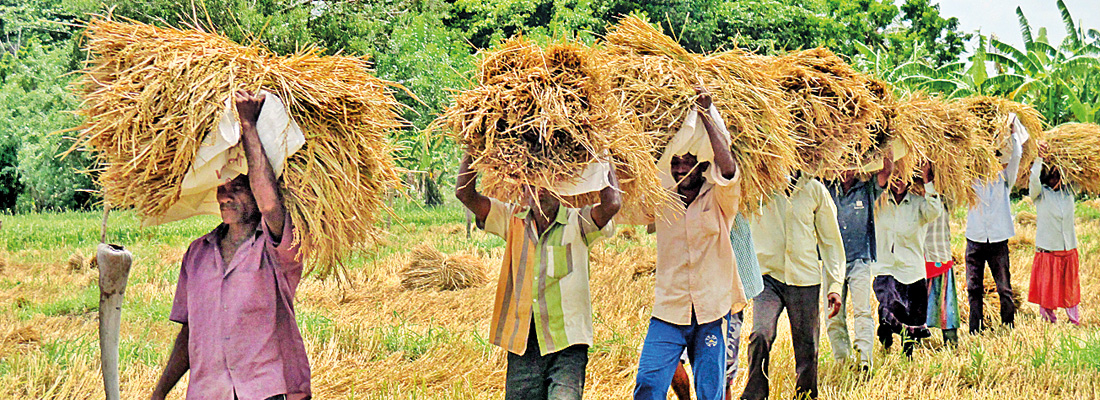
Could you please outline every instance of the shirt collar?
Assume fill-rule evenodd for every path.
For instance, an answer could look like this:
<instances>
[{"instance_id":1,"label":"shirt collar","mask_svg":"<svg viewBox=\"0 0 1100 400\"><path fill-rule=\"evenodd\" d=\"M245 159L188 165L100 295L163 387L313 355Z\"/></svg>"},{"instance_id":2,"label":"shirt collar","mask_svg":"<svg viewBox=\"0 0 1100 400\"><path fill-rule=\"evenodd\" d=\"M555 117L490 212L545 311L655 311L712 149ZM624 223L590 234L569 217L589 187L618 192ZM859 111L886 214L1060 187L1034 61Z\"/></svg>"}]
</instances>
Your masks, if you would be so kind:
<instances>
[{"instance_id":1,"label":"shirt collar","mask_svg":"<svg viewBox=\"0 0 1100 400\"><path fill-rule=\"evenodd\" d=\"M221 223L210 232L202 237L209 243L214 243L218 238L223 237L225 233L229 226L223 222ZM262 227L263 222L261 218L261 220L256 226L254 233L257 235L261 234L263 230Z\"/></svg>"},{"instance_id":2,"label":"shirt collar","mask_svg":"<svg viewBox=\"0 0 1100 400\"><path fill-rule=\"evenodd\" d=\"M566 206L559 204L555 219L553 223L564 225L568 223L568 216ZM517 218L523 219L527 219L531 211L531 207L525 206L520 210L513 214Z\"/></svg>"}]
</instances>

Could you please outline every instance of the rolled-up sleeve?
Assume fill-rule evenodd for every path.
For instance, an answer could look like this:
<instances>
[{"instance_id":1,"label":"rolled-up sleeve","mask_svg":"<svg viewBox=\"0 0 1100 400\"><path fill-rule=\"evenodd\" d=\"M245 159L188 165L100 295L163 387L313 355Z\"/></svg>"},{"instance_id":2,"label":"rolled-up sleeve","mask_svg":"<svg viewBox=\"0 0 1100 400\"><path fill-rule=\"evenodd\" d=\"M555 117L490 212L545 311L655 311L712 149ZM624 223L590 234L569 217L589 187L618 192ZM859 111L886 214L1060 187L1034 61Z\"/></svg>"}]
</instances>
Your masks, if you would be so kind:
<instances>
[{"instance_id":1,"label":"rolled-up sleeve","mask_svg":"<svg viewBox=\"0 0 1100 400\"><path fill-rule=\"evenodd\" d=\"M296 229L292 221L290 213L286 213L281 236L277 244L268 229L268 223L261 221L260 225L265 243L265 250L275 263L275 266L280 273L300 276L303 268L303 258L300 252L300 244L295 237Z\"/></svg>"},{"instance_id":2,"label":"rolled-up sleeve","mask_svg":"<svg viewBox=\"0 0 1100 400\"><path fill-rule=\"evenodd\" d=\"M169 316L169 320L182 324L188 324L188 308L187 304L188 300L187 292L188 278L187 265L188 267L191 253L190 246L182 259L180 271L172 307Z\"/></svg>"},{"instance_id":3,"label":"rolled-up sleeve","mask_svg":"<svg viewBox=\"0 0 1100 400\"><path fill-rule=\"evenodd\" d=\"M725 179L720 174L716 174L714 191L715 201L721 209L723 215L727 220L727 225L732 225L733 220L739 211L741 196L740 186L741 182L741 168L737 168L733 179Z\"/></svg>"},{"instance_id":4,"label":"rolled-up sleeve","mask_svg":"<svg viewBox=\"0 0 1100 400\"><path fill-rule=\"evenodd\" d=\"M513 210L512 206L496 199L490 197L491 205L490 212L486 218L484 226L484 231L502 238L506 237L509 224L509 218Z\"/></svg>"},{"instance_id":5,"label":"rolled-up sleeve","mask_svg":"<svg viewBox=\"0 0 1100 400\"><path fill-rule=\"evenodd\" d=\"M927 183L924 185L925 191L925 201L920 210L920 224L925 225L930 223L940 217L944 211L943 203L939 195L936 191L933 183Z\"/></svg>"},{"instance_id":6,"label":"rolled-up sleeve","mask_svg":"<svg viewBox=\"0 0 1100 400\"><path fill-rule=\"evenodd\" d=\"M844 269L845 255L837 217L837 210L829 194L822 184L812 185L815 190L815 195L817 202L817 207L814 219L816 235L818 240L818 247L822 259L824 272L830 275L823 281L827 282L827 293L840 293L844 275Z\"/></svg>"}]
</instances>

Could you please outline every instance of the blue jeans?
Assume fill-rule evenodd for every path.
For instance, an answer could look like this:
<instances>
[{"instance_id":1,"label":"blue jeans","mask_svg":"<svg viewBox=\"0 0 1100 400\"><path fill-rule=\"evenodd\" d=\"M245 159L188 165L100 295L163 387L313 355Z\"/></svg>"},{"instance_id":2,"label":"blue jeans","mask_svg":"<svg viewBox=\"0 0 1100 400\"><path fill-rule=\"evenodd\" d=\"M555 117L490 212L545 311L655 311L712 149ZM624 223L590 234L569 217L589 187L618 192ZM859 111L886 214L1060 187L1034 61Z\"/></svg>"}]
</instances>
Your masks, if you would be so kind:
<instances>
[{"instance_id":1,"label":"blue jeans","mask_svg":"<svg viewBox=\"0 0 1100 400\"><path fill-rule=\"evenodd\" d=\"M728 315L721 319L700 325L693 314L691 325L679 325L671 324L656 318L651 319L640 357L639 366L634 394L634 399L646 399L663 400L667 398L667 393L682 352L686 347L692 366L696 395L699 400L722 400L725 393L726 347L725 328L729 319Z\"/></svg>"}]
</instances>

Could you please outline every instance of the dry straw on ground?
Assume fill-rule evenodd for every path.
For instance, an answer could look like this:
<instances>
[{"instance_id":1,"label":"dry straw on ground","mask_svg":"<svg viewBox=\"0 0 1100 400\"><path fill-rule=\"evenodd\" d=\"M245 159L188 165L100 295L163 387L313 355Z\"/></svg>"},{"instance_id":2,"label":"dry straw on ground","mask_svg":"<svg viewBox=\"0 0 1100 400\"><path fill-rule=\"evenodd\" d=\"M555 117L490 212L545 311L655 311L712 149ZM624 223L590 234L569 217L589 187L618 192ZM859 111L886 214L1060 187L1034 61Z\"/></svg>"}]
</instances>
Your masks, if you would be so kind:
<instances>
[{"instance_id":1,"label":"dry straw on ground","mask_svg":"<svg viewBox=\"0 0 1100 400\"><path fill-rule=\"evenodd\" d=\"M1043 162L1058 168L1065 179L1084 191L1100 195L1100 125L1089 123L1067 123L1047 132L1045 136L1049 147L1049 153ZM1020 168L1029 168L1025 165Z\"/></svg>"},{"instance_id":2,"label":"dry straw on ground","mask_svg":"<svg viewBox=\"0 0 1100 400\"><path fill-rule=\"evenodd\" d=\"M691 53L657 28L631 14L609 29L605 39L607 61L615 94L623 104L626 119L637 129L656 140L655 155L659 156L688 113L695 110L696 87L703 87L711 93L714 103L731 133L731 149L740 166L744 169L742 185L743 204L751 208L762 198L786 185L786 176L797 167L796 138L790 134L790 118L785 97L773 78L750 62L750 55L739 50L732 50L704 55Z\"/></svg>"},{"instance_id":3,"label":"dry straw on ground","mask_svg":"<svg viewBox=\"0 0 1100 400\"><path fill-rule=\"evenodd\" d=\"M314 47L281 58L259 46L241 46L222 36L201 31L161 28L130 21L120 22L97 18L88 24L86 34L89 59L76 88L84 100L78 113L87 118L79 128L78 147L94 153L102 166L97 177L107 202L116 207L135 207L142 216L161 216L179 196L180 185L203 138L215 128L226 100L237 90L269 89L285 101L293 118L304 130L307 144L288 161L283 177L283 191L289 211L298 230L294 238L322 276L339 271L340 259L378 234L374 222L386 208L380 195L398 182L386 134L403 126L398 113L400 105L393 97L393 84L372 76L365 57L321 56Z\"/></svg>"},{"instance_id":4,"label":"dry straw on ground","mask_svg":"<svg viewBox=\"0 0 1100 400\"><path fill-rule=\"evenodd\" d=\"M475 255L461 252L449 255L442 253L429 243L425 243L413 249L410 256L411 260L400 272L402 287L408 290L458 290L482 286L488 282L485 270L485 265L482 259Z\"/></svg>"},{"instance_id":5,"label":"dry straw on ground","mask_svg":"<svg viewBox=\"0 0 1100 400\"><path fill-rule=\"evenodd\" d=\"M896 166L903 173L913 174L921 162L926 160L932 163L935 177L934 181L937 191L947 199L950 204L961 206L973 205L977 198L972 184L976 179L989 180L995 174L997 163L990 141L979 140L978 119L963 108L958 102L948 101L919 92L908 95L897 104L896 115L892 122L892 127L899 137L906 137L909 152Z\"/></svg>"},{"instance_id":6,"label":"dry straw on ground","mask_svg":"<svg viewBox=\"0 0 1100 400\"><path fill-rule=\"evenodd\" d=\"M994 149L1000 149L1002 144L1010 138L1011 134L1008 122L1010 113L1015 113L1030 136L1030 140L1023 144L1023 152L1018 177L1016 183L1016 187L1026 187L1030 169L1028 167L1038 154L1037 141L1041 139L1044 133L1043 124L1043 118L1039 112L1030 106L1003 98L987 96L972 96L961 99L962 102L969 111L979 118L980 128L993 142Z\"/></svg>"},{"instance_id":7,"label":"dry straw on ground","mask_svg":"<svg viewBox=\"0 0 1100 400\"><path fill-rule=\"evenodd\" d=\"M607 67L594 49L575 42L555 42L544 47L522 36L517 36L480 55L477 87L454 94L454 105L447 108L439 122L449 128L458 143L469 151L474 159L471 167L483 174L483 188L487 195L507 201L517 201L523 198L524 185L551 188L574 179L591 163L597 160L613 160L625 193L624 209L651 210L672 199L671 195L660 187L652 152L652 141L624 124L618 101L611 95ZM599 201L595 193L563 199L571 206L581 206Z\"/></svg>"},{"instance_id":8,"label":"dry straw on ground","mask_svg":"<svg viewBox=\"0 0 1100 400\"><path fill-rule=\"evenodd\" d=\"M779 58L759 57L754 59L757 67L769 71L787 93L788 99L793 103L791 109L795 134L799 135L802 141L798 151L803 171L826 178L834 177L839 171L859 166L878 145L872 135L870 127L881 119L882 106L866 77L858 72L826 48L818 48L788 54Z\"/></svg>"}]
</instances>

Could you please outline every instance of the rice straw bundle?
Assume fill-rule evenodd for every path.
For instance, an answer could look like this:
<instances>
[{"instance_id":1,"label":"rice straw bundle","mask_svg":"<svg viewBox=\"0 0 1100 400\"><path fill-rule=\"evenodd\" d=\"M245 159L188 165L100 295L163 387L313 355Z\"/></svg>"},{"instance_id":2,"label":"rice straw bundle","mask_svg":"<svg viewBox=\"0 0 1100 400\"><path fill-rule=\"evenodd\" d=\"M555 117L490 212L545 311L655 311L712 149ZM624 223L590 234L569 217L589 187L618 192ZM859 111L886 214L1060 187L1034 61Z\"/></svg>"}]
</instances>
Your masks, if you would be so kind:
<instances>
[{"instance_id":1,"label":"rice straw bundle","mask_svg":"<svg viewBox=\"0 0 1100 400\"><path fill-rule=\"evenodd\" d=\"M788 54L782 57L757 59L759 67L769 69L792 103L791 110L795 133L801 137L803 142L799 147L800 166L806 173L833 178L839 171L860 166L865 155L875 149L877 144L871 132L871 126L880 119L883 111L878 97L873 93L866 77L858 72L826 48L818 48Z\"/></svg>"},{"instance_id":2,"label":"rice straw bundle","mask_svg":"<svg viewBox=\"0 0 1100 400\"><path fill-rule=\"evenodd\" d=\"M86 117L75 146L95 153L102 166L98 179L107 201L115 207L135 207L142 217L162 216L179 197L180 185L204 137L215 128L227 98L239 89L256 90L263 87L279 96L305 134L306 145L289 159L281 180L287 209L298 230L294 238L322 277L338 272L341 258L379 234L375 224L379 211L388 210L381 198L383 192L399 183L385 135L403 126L390 84L371 75L367 60L359 57L323 57L313 48L282 58L258 46L240 46L224 37L199 31L161 28L139 23L96 19L88 24L86 35L90 58L77 87L84 99L80 114Z\"/></svg>"},{"instance_id":3,"label":"rice straw bundle","mask_svg":"<svg viewBox=\"0 0 1100 400\"><path fill-rule=\"evenodd\" d=\"M950 102L918 92L909 95L898 104L897 113L892 125L895 131L907 134L917 139L908 144L910 153L896 164L897 169L910 175L915 173L921 161L929 161L933 164L935 189L953 206L966 206L976 203L977 197L972 185L975 179L989 180L995 172L996 161L990 144L975 140L979 124L978 119L967 111L956 102ZM908 164L901 162L910 156L914 162Z\"/></svg>"},{"instance_id":4,"label":"rice straw bundle","mask_svg":"<svg viewBox=\"0 0 1100 400\"><path fill-rule=\"evenodd\" d=\"M1082 190L1094 194L1100 194L1100 125L1089 123L1065 123L1046 133L1046 138L1049 148L1049 153L1044 161L1048 165L1058 168L1063 178L1068 182L1072 183Z\"/></svg>"},{"instance_id":5,"label":"rice straw bundle","mask_svg":"<svg viewBox=\"0 0 1100 400\"><path fill-rule=\"evenodd\" d=\"M426 243L413 249L411 253L411 260L400 272L402 286L407 290L458 290L481 286L488 282L483 261L480 257L467 253L458 253L450 255L445 255L430 244Z\"/></svg>"},{"instance_id":6,"label":"rice straw bundle","mask_svg":"<svg viewBox=\"0 0 1100 400\"><path fill-rule=\"evenodd\" d=\"M756 207L758 200L787 185L786 176L797 167L797 143L789 131L790 117L784 95L774 80L749 61L750 55L738 50L703 55L690 53L673 39L645 21L633 15L622 18L606 35L606 54L614 90L623 105L627 118L641 131L656 141L655 156L660 156L668 142L679 129L687 113L695 109L696 92L694 88L700 86L708 89L731 134L731 149L740 166L744 169L742 185L743 204L748 208Z\"/></svg>"},{"instance_id":7,"label":"rice straw bundle","mask_svg":"<svg viewBox=\"0 0 1100 400\"><path fill-rule=\"evenodd\" d=\"M614 160L625 192L624 207L637 210L656 209L660 202L673 200L670 194L659 186L651 142L625 124L618 102L611 94L606 66L593 49L576 43L553 43L544 49L531 40L517 36L482 54L478 69L478 86L455 94L453 103L438 122L449 127L456 140L473 154L472 168L484 174L483 185L486 195L507 201L519 201L525 185L551 188L575 178L593 161L609 157ZM563 198L567 205L574 207L598 202L597 193Z\"/></svg>"},{"instance_id":8,"label":"rice straw bundle","mask_svg":"<svg viewBox=\"0 0 1100 400\"><path fill-rule=\"evenodd\" d=\"M1041 140L1044 132L1041 114L1030 106L1003 98L987 96L971 96L962 100L969 111L978 117L981 123L981 128L994 140L993 144L996 149L1000 149L1000 144L1005 142L1011 136L1008 120L1010 113L1015 113L1029 134L1031 139L1023 144L1023 152L1016 187L1026 187L1030 169L1027 168L1038 154L1036 141Z\"/></svg>"}]
</instances>

